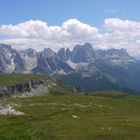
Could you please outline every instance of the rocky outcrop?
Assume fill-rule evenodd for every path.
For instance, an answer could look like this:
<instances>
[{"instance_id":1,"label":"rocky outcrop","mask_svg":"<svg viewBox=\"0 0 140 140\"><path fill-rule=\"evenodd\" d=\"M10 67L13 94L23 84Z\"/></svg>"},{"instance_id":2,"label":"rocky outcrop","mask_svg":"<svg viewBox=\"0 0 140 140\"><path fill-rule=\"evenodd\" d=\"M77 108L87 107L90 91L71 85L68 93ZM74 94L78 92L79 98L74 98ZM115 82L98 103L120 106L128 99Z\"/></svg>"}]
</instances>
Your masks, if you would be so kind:
<instances>
[{"instance_id":1,"label":"rocky outcrop","mask_svg":"<svg viewBox=\"0 0 140 140\"><path fill-rule=\"evenodd\" d=\"M73 93L76 95L85 95L85 94L84 90L80 87L78 86L74 86L73 89Z\"/></svg>"},{"instance_id":2,"label":"rocky outcrop","mask_svg":"<svg viewBox=\"0 0 140 140\"><path fill-rule=\"evenodd\" d=\"M6 98L10 97L19 96L26 93L31 93L32 95L32 91L38 88L42 85L44 85L47 89L48 84L46 80L31 80L29 81L28 81L24 83L13 85L5 87L1 89L0 90L0 98Z\"/></svg>"},{"instance_id":3,"label":"rocky outcrop","mask_svg":"<svg viewBox=\"0 0 140 140\"><path fill-rule=\"evenodd\" d=\"M77 45L73 48L71 57L71 61L75 63L83 62L86 63L93 62L95 58L95 52L92 46L90 45L92 44L87 43L83 45Z\"/></svg>"}]
</instances>

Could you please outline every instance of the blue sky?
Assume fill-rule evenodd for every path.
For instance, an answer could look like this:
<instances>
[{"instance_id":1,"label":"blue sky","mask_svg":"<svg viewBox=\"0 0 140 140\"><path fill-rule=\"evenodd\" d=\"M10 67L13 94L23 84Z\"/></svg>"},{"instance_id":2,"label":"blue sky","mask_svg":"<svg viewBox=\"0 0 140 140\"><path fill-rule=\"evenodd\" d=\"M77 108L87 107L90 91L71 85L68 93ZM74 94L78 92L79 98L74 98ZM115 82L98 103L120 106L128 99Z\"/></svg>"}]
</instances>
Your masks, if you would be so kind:
<instances>
[{"instance_id":1,"label":"blue sky","mask_svg":"<svg viewBox=\"0 0 140 140\"><path fill-rule=\"evenodd\" d=\"M72 48L78 44L83 44L87 42L91 43L95 49L105 49L114 48L118 49L123 48L127 49L128 52L134 56L140 57L140 7L140 0L0 0L0 43L4 43L12 45L14 48L21 49L32 48L37 50L41 50L48 47L56 51L62 47L67 48Z\"/></svg>"},{"instance_id":2,"label":"blue sky","mask_svg":"<svg viewBox=\"0 0 140 140\"><path fill-rule=\"evenodd\" d=\"M59 25L68 19L73 18L75 18L85 23L96 26L102 26L104 19L109 18L117 18L133 20L138 21L140 20L140 15L139 17L140 9L139 11L140 0L0 0L0 24L14 24L18 23L32 19L36 19L44 21L51 25Z\"/></svg>"}]
</instances>

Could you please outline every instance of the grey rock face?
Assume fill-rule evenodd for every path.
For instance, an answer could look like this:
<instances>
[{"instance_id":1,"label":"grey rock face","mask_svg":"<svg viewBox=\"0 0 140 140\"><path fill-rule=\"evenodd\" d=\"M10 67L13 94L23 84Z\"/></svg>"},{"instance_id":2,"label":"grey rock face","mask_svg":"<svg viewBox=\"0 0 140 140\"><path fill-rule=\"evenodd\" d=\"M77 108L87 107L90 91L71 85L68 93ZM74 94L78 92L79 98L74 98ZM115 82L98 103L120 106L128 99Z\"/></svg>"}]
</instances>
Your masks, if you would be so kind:
<instances>
[{"instance_id":1,"label":"grey rock face","mask_svg":"<svg viewBox=\"0 0 140 140\"><path fill-rule=\"evenodd\" d=\"M79 45L75 46L72 52L71 59L72 61L76 63L81 62L89 62L87 63L94 61L95 57L95 53L93 47L88 43L84 44L86 45Z\"/></svg>"},{"instance_id":2,"label":"grey rock face","mask_svg":"<svg viewBox=\"0 0 140 140\"><path fill-rule=\"evenodd\" d=\"M26 66L25 65L26 63L24 59L23 60L20 54L20 53L17 52L14 59L15 67L15 68L14 72L18 72L16 73L21 72L27 71L26 70Z\"/></svg>"},{"instance_id":3,"label":"grey rock face","mask_svg":"<svg viewBox=\"0 0 140 140\"><path fill-rule=\"evenodd\" d=\"M26 50L18 51L14 49L11 48L11 46L3 44L0 44L0 71L2 72L13 73L11 72L22 73L29 73L31 70L32 69L37 65L37 52L33 50L30 49Z\"/></svg>"},{"instance_id":4,"label":"grey rock face","mask_svg":"<svg viewBox=\"0 0 140 140\"><path fill-rule=\"evenodd\" d=\"M71 52L69 48L67 48L66 51L67 60L71 58Z\"/></svg>"},{"instance_id":5,"label":"grey rock face","mask_svg":"<svg viewBox=\"0 0 140 140\"><path fill-rule=\"evenodd\" d=\"M109 59L116 58L117 60L117 58L121 59L132 58L127 52L125 49L111 49L107 50L100 50L96 51L96 57L98 58L105 59Z\"/></svg>"},{"instance_id":6,"label":"grey rock face","mask_svg":"<svg viewBox=\"0 0 140 140\"><path fill-rule=\"evenodd\" d=\"M59 71L62 70L67 73L68 72L70 72L74 70L62 59L57 55L59 54L57 54L50 49L46 49L39 54L37 67L33 69L33 72L36 73L46 73L51 74Z\"/></svg>"},{"instance_id":7,"label":"grey rock face","mask_svg":"<svg viewBox=\"0 0 140 140\"><path fill-rule=\"evenodd\" d=\"M57 52L57 56L61 59L65 61L66 60L68 60L68 55L67 57L66 50L63 48L62 48Z\"/></svg>"},{"instance_id":8,"label":"grey rock face","mask_svg":"<svg viewBox=\"0 0 140 140\"><path fill-rule=\"evenodd\" d=\"M20 63L22 63L23 67L24 66L20 71L21 72L28 73L32 72L30 71L37 66L38 54L36 51L30 48L29 49L18 51L18 52L20 59ZM15 63L19 60L15 59ZM20 64L18 65L21 66ZM18 72L17 70L16 72Z\"/></svg>"},{"instance_id":9,"label":"grey rock face","mask_svg":"<svg viewBox=\"0 0 140 140\"><path fill-rule=\"evenodd\" d=\"M74 86L73 89L73 93L74 91L75 95L85 95L85 94L84 90L80 87L78 86Z\"/></svg>"},{"instance_id":10,"label":"grey rock face","mask_svg":"<svg viewBox=\"0 0 140 140\"><path fill-rule=\"evenodd\" d=\"M11 46L3 44L0 44L0 71L2 72L13 73L11 72L20 73L31 73L29 72L38 73L46 73L51 74L61 70L67 73L68 72L72 71L73 69L62 59L54 52L49 48L44 49L42 52L37 52L31 48L26 50L22 50L18 51L11 48ZM66 52L65 53L66 55Z\"/></svg>"},{"instance_id":11,"label":"grey rock face","mask_svg":"<svg viewBox=\"0 0 140 140\"><path fill-rule=\"evenodd\" d=\"M32 80L25 82L25 83L13 85L0 89L0 98L5 98L12 97L16 95L17 95L17 96L27 92L28 93L32 92L32 90L36 89L41 85L45 85L47 88L47 81L45 80Z\"/></svg>"},{"instance_id":12,"label":"grey rock face","mask_svg":"<svg viewBox=\"0 0 140 140\"><path fill-rule=\"evenodd\" d=\"M13 51L11 47L11 46L3 44L0 44L0 71L3 72L3 71L8 72L10 69L14 69L15 65L14 67L13 62L14 56Z\"/></svg>"},{"instance_id":13,"label":"grey rock face","mask_svg":"<svg viewBox=\"0 0 140 140\"><path fill-rule=\"evenodd\" d=\"M66 61L71 59L71 55L72 53L69 48L65 49L66 48L61 48L57 53L57 55L61 60Z\"/></svg>"}]
</instances>

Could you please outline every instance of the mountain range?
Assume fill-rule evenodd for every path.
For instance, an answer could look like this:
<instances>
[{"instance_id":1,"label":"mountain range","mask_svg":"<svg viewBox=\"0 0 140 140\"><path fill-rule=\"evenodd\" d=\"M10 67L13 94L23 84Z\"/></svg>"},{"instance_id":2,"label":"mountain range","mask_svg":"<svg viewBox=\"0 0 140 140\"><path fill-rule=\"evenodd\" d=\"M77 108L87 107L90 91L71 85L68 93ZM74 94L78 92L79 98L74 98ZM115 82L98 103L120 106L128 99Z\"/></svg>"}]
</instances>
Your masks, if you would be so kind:
<instances>
[{"instance_id":1,"label":"mountain range","mask_svg":"<svg viewBox=\"0 0 140 140\"><path fill-rule=\"evenodd\" d=\"M62 48L57 52L55 52L49 48L45 48L42 52L38 52L30 48L23 50L19 50L13 49L10 45L4 44L0 44L0 72L11 73L46 73L60 79L65 83L82 87L84 91L88 93L99 90L113 90L127 92L135 94L139 94L140 92L140 61L136 59L130 55L128 53L125 49L117 49L99 50L95 50L91 44L87 43L83 45L76 45L73 50Z\"/></svg>"}]
</instances>

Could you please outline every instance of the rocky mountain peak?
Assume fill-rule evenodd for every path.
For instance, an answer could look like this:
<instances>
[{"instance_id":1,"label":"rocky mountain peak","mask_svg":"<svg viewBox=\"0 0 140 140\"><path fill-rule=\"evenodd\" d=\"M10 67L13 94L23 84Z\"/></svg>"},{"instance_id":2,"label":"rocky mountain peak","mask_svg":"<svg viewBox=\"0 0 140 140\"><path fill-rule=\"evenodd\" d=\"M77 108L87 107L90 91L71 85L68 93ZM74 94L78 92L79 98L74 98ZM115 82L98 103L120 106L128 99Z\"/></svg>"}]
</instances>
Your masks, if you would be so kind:
<instances>
[{"instance_id":1,"label":"rocky mountain peak","mask_svg":"<svg viewBox=\"0 0 140 140\"><path fill-rule=\"evenodd\" d=\"M113 59L111 58L116 59L122 59L122 60L127 58L128 59L132 59L132 57L128 54L127 50L122 48L123 49L115 49L101 50L97 50L96 53L96 57L102 59Z\"/></svg>"},{"instance_id":2,"label":"rocky mountain peak","mask_svg":"<svg viewBox=\"0 0 140 140\"><path fill-rule=\"evenodd\" d=\"M130 56L127 51L126 49L122 48L120 50L120 55L126 57L130 57Z\"/></svg>"},{"instance_id":3,"label":"rocky mountain peak","mask_svg":"<svg viewBox=\"0 0 140 140\"><path fill-rule=\"evenodd\" d=\"M67 59L70 59L71 55L71 52L69 48L68 49L67 47L66 52Z\"/></svg>"},{"instance_id":4,"label":"rocky mountain peak","mask_svg":"<svg viewBox=\"0 0 140 140\"><path fill-rule=\"evenodd\" d=\"M84 43L86 44L82 45L83 48L88 49L93 49L92 45L89 43Z\"/></svg>"},{"instance_id":5,"label":"rocky mountain peak","mask_svg":"<svg viewBox=\"0 0 140 140\"><path fill-rule=\"evenodd\" d=\"M57 56L61 58L59 59L66 60L67 60L67 56L65 48L61 48L57 53Z\"/></svg>"},{"instance_id":6,"label":"rocky mountain peak","mask_svg":"<svg viewBox=\"0 0 140 140\"><path fill-rule=\"evenodd\" d=\"M37 53L34 49L30 48L24 50L22 50L19 52L26 56L27 55L29 57L34 57L38 54Z\"/></svg>"},{"instance_id":7,"label":"rocky mountain peak","mask_svg":"<svg viewBox=\"0 0 140 140\"><path fill-rule=\"evenodd\" d=\"M73 48L71 60L76 63L81 62L86 62L84 63L89 62L90 62L94 60L95 56L95 53L93 48L91 44L87 43L83 45L77 45Z\"/></svg>"},{"instance_id":8,"label":"rocky mountain peak","mask_svg":"<svg viewBox=\"0 0 140 140\"><path fill-rule=\"evenodd\" d=\"M110 49L106 51L105 54L107 56L111 58L130 58L130 56L126 50L127 49Z\"/></svg>"},{"instance_id":9,"label":"rocky mountain peak","mask_svg":"<svg viewBox=\"0 0 140 140\"><path fill-rule=\"evenodd\" d=\"M41 55L42 53L45 57L49 57L49 58L57 56L56 55L56 53L49 48L45 48L44 51L41 52Z\"/></svg>"}]
</instances>

